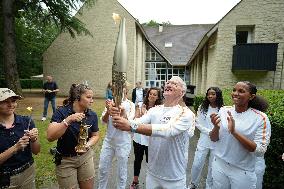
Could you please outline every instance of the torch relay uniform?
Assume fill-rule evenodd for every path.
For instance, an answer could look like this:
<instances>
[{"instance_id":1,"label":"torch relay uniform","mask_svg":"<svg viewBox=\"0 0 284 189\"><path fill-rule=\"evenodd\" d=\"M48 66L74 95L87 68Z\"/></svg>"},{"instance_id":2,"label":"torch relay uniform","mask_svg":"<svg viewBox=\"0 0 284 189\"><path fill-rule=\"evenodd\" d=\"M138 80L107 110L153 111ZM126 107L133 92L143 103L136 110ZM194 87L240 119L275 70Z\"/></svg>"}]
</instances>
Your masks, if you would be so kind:
<instances>
[{"instance_id":1,"label":"torch relay uniform","mask_svg":"<svg viewBox=\"0 0 284 189\"><path fill-rule=\"evenodd\" d=\"M117 174L118 176L116 185L118 189L125 189L126 185L127 177L127 166L128 158L131 148L131 134L128 132L119 130L114 127L113 128L112 119L109 115L107 126L107 132L103 144L101 151L100 157L99 168L99 189L106 189L108 181L109 174L111 170L112 161L115 156L117 159ZM134 119L135 113L135 104L126 98L121 104L125 109L127 116L128 120ZM102 114L102 118L106 114L107 110L106 107Z\"/></svg>"},{"instance_id":2,"label":"torch relay uniform","mask_svg":"<svg viewBox=\"0 0 284 189\"><path fill-rule=\"evenodd\" d=\"M263 177L265 172L265 168L266 168L264 156L260 156L262 157L256 157L255 170L256 176L257 178L256 189L262 189Z\"/></svg>"},{"instance_id":3,"label":"torch relay uniform","mask_svg":"<svg viewBox=\"0 0 284 189\"><path fill-rule=\"evenodd\" d=\"M85 181L91 179L95 176L95 173L93 159L93 152L91 149L82 155L78 155L75 150L75 146L77 145L78 141L77 139L79 134L79 129L81 122L72 122L67 129L63 135L58 139L57 144L57 152L61 155L62 159L60 164L56 166L56 172L57 178L60 188L71 188L78 185L78 181ZM93 132L99 132L98 123L98 119L97 114L93 111L88 108L85 113L86 119L85 123L91 127L88 130L88 140ZM73 109L72 105L67 105L57 109L57 111L52 115L51 123L54 122L60 123L67 117L75 113Z\"/></svg>"},{"instance_id":4,"label":"torch relay uniform","mask_svg":"<svg viewBox=\"0 0 284 189\"><path fill-rule=\"evenodd\" d=\"M245 112L239 113L236 112L234 107L224 107L220 109L219 114L221 120L219 134L219 140L215 144L214 153L215 157L212 164L213 186L214 189L226 189L230 188L235 189L245 188L249 189L256 188L256 182L257 182L255 170L256 158L262 156L265 152L269 143L271 132L271 126L268 118L266 114L253 108L248 108ZM227 111L230 111L235 121L235 130L239 133L256 143L256 148L254 152L250 152L229 132L227 120L228 115Z\"/></svg>"},{"instance_id":5,"label":"torch relay uniform","mask_svg":"<svg viewBox=\"0 0 284 189\"><path fill-rule=\"evenodd\" d=\"M209 104L208 110L206 113L202 112L199 107L197 114L196 122L196 126L200 131L200 137L198 141L193 163L191 171L191 183L192 183L196 186L198 186L200 179L201 173L208 153L210 153L208 166L208 170L206 182L206 188L210 188L213 184L212 175L212 161L214 156L213 151L213 145L214 145L209 136L209 132L211 131L214 126L211 121L210 116L213 113L218 113L218 108L212 108Z\"/></svg>"},{"instance_id":6,"label":"torch relay uniform","mask_svg":"<svg viewBox=\"0 0 284 189\"><path fill-rule=\"evenodd\" d=\"M160 105L152 108L140 118L138 118L133 121L137 124L151 124L152 128L152 134L149 139L148 153L148 169L146 179L146 189L162 188L164 189L181 188L186 188L186 172L189 141L188 138L189 134L189 130L194 130L195 120L194 115L189 108L178 105L171 107L164 107L164 105Z\"/></svg>"},{"instance_id":7,"label":"torch relay uniform","mask_svg":"<svg viewBox=\"0 0 284 189\"><path fill-rule=\"evenodd\" d=\"M35 188L35 171L34 160L32 156L31 146L31 141L30 144L22 150L17 151L15 154L2 164L0 166L0 188L24 188L26 189ZM15 120L11 129L7 129L0 123L0 153L2 153L12 146L16 144L19 140L24 135L30 121L29 131L35 127L34 122L28 117L14 114Z\"/></svg>"}]
</instances>

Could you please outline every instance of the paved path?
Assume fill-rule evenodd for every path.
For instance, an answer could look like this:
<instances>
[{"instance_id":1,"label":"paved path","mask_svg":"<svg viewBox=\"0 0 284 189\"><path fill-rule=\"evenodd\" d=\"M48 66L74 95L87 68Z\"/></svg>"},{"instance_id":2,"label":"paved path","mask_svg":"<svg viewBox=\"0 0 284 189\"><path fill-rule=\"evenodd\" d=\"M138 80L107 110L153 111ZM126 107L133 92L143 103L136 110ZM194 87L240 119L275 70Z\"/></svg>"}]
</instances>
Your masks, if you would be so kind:
<instances>
[{"instance_id":1,"label":"paved path","mask_svg":"<svg viewBox=\"0 0 284 189\"><path fill-rule=\"evenodd\" d=\"M193 160L197 142L198 141L199 133L197 130L195 134L190 140L189 154L189 158L187 172L187 183L189 184L191 176L190 173L191 168ZM133 172L134 154L132 149L131 152L128 163L128 175L127 186L129 186L132 182L133 176ZM107 189L116 189L116 158L113 162L113 166L112 173L110 177ZM140 175L140 189L145 189L145 176L146 172L145 167L146 167L145 163L145 157L142 163L142 169ZM205 183L207 171L207 161L201 177L200 189L206 188L205 187ZM97 183L98 175L98 160L95 160L96 170L96 175L95 188L97 188L96 183Z\"/></svg>"},{"instance_id":2,"label":"paved path","mask_svg":"<svg viewBox=\"0 0 284 189\"><path fill-rule=\"evenodd\" d=\"M190 138L189 155L187 173L187 184L189 184L191 176L190 173L191 168L194 156L194 154L199 135L199 131L196 130L194 137ZM131 183L133 178L133 170L134 154L132 149L131 151L128 163L128 174L127 187L125 188L130 188L128 187ZM116 189L116 159L114 159L113 162L113 168L110 177L107 189ZM142 169L140 175L140 189L145 189L145 176L146 172L145 167L146 167L145 162L145 157L142 163ZM204 189L205 187L205 182L207 171L207 167L208 163L207 161L201 176L201 180L199 188ZM95 171L96 169L95 185L94 189L97 189L98 171L99 159L95 159ZM47 189L57 189L58 187L56 184L52 186L47 187L49 188Z\"/></svg>"}]
</instances>

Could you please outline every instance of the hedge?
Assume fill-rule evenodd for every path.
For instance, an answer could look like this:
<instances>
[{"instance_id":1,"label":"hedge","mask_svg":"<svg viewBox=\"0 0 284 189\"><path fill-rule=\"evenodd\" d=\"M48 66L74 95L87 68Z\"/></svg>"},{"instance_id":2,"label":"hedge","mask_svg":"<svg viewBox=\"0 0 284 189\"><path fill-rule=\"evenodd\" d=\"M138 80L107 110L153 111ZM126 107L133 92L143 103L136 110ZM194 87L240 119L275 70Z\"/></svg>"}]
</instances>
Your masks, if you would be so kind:
<instances>
[{"instance_id":1,"label":"hedge","mask_svg":"<svg viewBox=\"0 0 284 189\"><path fill-rule=\"evenodd\" d=\"M41 88L43 87L43 82L42 80L28 79L20 79L20 81L22 89L26 89ZM5 88L7 87L7 83L6 83L5 79L0 79L0 86L1 88Z\"/></svg>"},{"instance_id":2,"label":"hedge","mask_svg":"<svg viewBox=\"0 0 284 189\"><path fill-rule=\"evenodd\" d=\"M257 94L264 97L269 103L269 107L266 113L268 115L271 125L271 130L272 134L270 139L270 143L267 150L265 154L266 167L265 174L263 180L263 188L271 189L282 188L284 184L284 163L281 158L284 151L283 147L284 147L284 90L260 90ZM231 90L225 89L227 90L223 90L223 94L224 100L225 105L232 105L231 96ZM194 107L196 111L205 96L196 96L194 102Z\"/></svg>"}]
</instances>

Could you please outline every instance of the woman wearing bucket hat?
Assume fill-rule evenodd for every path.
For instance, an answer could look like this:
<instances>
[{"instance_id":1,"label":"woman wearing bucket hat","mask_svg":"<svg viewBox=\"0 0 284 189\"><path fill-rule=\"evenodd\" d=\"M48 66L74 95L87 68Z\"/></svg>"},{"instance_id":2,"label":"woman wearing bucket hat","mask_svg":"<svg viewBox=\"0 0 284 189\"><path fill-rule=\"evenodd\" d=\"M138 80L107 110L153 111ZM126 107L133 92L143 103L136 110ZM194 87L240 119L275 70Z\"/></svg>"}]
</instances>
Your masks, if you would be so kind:
<instances>
[{"instance_id":1,"label":"woman wearing bucket hat","mask_svg":"<svg viewBox=\"0 0 284 189\"><path fill-rule=\"evenodd\" d=\"M0 88L0 188L35 188L35 168L33 162L34 162L32 154L38 154L40 151L40 145L38 141L38 131L35 127L34 123L30 117L18 115L14 113L17 106L17 100L22 98L21 96L17 95L11 90L7 88Z\"/></svg>"}]
</instances>

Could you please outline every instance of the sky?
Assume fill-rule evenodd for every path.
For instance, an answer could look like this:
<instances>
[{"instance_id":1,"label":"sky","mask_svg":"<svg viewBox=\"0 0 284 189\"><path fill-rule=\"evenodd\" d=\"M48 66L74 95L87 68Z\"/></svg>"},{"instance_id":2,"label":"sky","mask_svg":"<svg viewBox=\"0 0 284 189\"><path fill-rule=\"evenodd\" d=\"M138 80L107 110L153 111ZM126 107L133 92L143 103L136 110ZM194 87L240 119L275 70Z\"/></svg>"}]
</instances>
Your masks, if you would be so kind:
<instances>
[{"instance_id":1,"label":"sky","mask_svg":"<svg viewBox=\"0 0 284 189\"><path fill-rule=\"evenodd\" d=\"M138 19L140 23L144 23L149 21L154 20L160 23L169 21L172 24L177 25L200 24L208 24L216 23L241 0L118 0L134 17Z\"/></svg>"}]
</instances>

